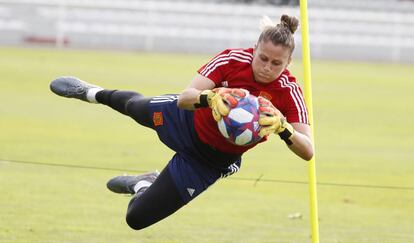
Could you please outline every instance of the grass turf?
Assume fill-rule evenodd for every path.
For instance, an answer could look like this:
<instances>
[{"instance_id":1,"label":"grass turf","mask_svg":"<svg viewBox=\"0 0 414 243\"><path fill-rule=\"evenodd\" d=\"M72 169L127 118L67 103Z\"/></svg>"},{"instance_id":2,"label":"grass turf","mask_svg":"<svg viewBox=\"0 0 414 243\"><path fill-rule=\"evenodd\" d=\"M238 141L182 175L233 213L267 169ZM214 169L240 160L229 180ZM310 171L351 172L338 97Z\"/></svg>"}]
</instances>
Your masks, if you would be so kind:
<instances>
[{"instance_id":1,"label":"grass turf","mask_svg":"<svg viewBox=\"0 0 414 243\"><path fill-rule=\"evenodd\" d=\"M136 232L127 227L124 216L129 198L110 193L104 186L108 178L126 172L162 169L173 153L159 142L154 132L137 125L130 118L117 114L108 107L88 104L55 96L49 90L49 82L59 75L74 75L107 88L136 90L148 95L180 92L192 78L196 69L207 61L210 56L37 49L0 48L0 115L0 242L291 242L310 242L308 187L302 183L285 183L281 181L307 182L307 163L297 158L275 137L245 155L242 170L231 178L220 181L199 197L172 216L146 229ZM313 66L314 110L317 172L320 226L320 242L414 242L412 231L414 227L413 135L414 113L412 98L414 67L409 65L326 62L314 61ZM392 189L327 185L327 183L410 187L412 189ZM291 65L291 69L301 81L300 60ZM302 219L288 219L289 214L302 213ZM280 181L265 181L244 180L244 178L260 178ZM79 167L116 168L121 170L83 168ZM52 164L21 163L17 161Z\"/></svg>"}]
</instances>

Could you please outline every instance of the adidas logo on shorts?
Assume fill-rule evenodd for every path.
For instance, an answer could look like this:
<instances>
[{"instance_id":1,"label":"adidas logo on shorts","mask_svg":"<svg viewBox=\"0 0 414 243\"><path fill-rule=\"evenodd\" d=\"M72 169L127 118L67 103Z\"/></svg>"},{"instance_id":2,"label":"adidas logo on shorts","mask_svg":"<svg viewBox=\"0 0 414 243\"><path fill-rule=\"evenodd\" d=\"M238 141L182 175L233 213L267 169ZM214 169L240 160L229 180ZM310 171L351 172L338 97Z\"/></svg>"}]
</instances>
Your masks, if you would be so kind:
<instances>
[{"instance_id":1,"label":"adidas logo on shorts","mask_svg":"<svg viewBox=\"0 0 414 243\"><path fill-rule=\"evenodd\" d=\"M195 189L191 188L187 188L187 190L190 196L192 197L194 192L195 192Z\"/></svg>"}]
</instances>

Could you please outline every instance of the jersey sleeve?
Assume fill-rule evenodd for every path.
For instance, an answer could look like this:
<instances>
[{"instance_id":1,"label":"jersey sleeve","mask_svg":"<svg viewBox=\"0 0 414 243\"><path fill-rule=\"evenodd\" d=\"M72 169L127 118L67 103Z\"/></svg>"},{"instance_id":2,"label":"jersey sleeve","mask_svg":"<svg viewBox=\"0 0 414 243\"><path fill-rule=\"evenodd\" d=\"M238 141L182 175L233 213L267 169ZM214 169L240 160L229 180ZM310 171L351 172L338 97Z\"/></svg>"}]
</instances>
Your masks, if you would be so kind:
<instances>
[{"instance_id":1,"label":"jersey sleeve","mask_svg":"<svg viewBox=\"0 0 414 243\"><path fill-rule=\"evenodd\" d=\"M284 95L284 99L283 99L285 103L283 111L281 111L286 118L289 123L300 123L309 124L308 112L306 106L304 99L302 90L296 82L294 77L285 75L281 76L282 85L286 87L286 91Z\"/></svg>"},{"instance_id":2,"label":"jersey sleeve","mask_svg":"<svg viewBox=\"0 0 414 243\"><path fill-rule=\"evenodd\" d=\"M209 78L211 80L218 86L225 78L226 71L229 67L228 68L229 60L229 54L230 50L228 49L217 55L207 63L200 68L198 69L198 73L205 77Z\"/></svg>"}]
</instances>

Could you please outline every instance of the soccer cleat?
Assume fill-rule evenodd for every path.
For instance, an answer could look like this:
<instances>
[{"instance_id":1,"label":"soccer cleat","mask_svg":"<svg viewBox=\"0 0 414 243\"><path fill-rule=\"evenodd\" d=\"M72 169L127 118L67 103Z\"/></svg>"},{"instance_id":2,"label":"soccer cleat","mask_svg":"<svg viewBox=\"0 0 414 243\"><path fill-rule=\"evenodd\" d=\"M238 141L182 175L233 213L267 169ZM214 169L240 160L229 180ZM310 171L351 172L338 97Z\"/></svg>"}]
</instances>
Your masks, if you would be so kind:
<instances>
[{"instance_id":1,"label":"soccer cleat","mask_svg":"<svg viewBox=\"0 0 414 243\"><path fill-rule=\"evenodd\" d=\"M79 79L75 77L66 76L62 76L54 80L50 83L50 87L51 91L60 96L70 98L74 98L82 100L88 102L96 103L94 95L98 91L102 90L102 88L88 83ZM90 93L88 96L88 92L93 88L93 97Z\"/></svg>"},{"instance_id":2,"label":"soccer cleat","mask_svg":"<svg viewBox=\"0 0 414 243\"><path fill-rule=\"evenodd\" d=\"M107 188L111 191L116 193L129 194L134 194L136 193L135 186L141 184L142 184L142 187L148 187L155 181L159 174L159 173L160 172L156 171L154 172L150 172L145 174L134 176L125 175L123 176L117 176L111 179L107 182Z\"/></svg>"}]
</instances>

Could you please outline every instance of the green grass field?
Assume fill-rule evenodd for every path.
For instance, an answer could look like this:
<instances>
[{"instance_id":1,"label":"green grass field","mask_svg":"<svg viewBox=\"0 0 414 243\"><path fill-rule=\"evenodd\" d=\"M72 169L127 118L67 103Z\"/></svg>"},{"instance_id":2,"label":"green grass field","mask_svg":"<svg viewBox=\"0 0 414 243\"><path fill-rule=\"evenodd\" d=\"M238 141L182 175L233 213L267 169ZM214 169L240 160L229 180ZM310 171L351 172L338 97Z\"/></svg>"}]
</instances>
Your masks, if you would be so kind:
<instances>
[{"instance_id":1,"label":"green grass field","mask_svg":"<svg viewBox=\"0 0 414 243\"><path fill-rule=\"evenodd\" d=\"M129 198L111 193L105 187L106 181L115 175L163 168L173 153L159 142L154 132L139 126L129 118L121 115L104 106L88 104L59 97L49 92L49 82L57 76L73 75L107 88L134 90L150 95L180 92L192 78L197 68L209 60L210 56L33 49L20 49L0 48L0 242L199 242L310 242L309 196L308 187L304 182L308 181L307 162L297 159L276 136L245 155L242 170L232 178L219 181L206 192L172 216L142 231L133 231L126 225L124 217ZM342 243L347 242L414 242L414 130L413 82L414 66L406 65L314 61L312 65L317 174L320 227L320 242ZM302 75L301 62L297 59L290 68L301 81ZM407 188L389 188L345 185L369 185ZM290 219L289 214L302 213L302 218ZM264 181L254 182L261 176Z\"/></svg>"}]
</instances>

